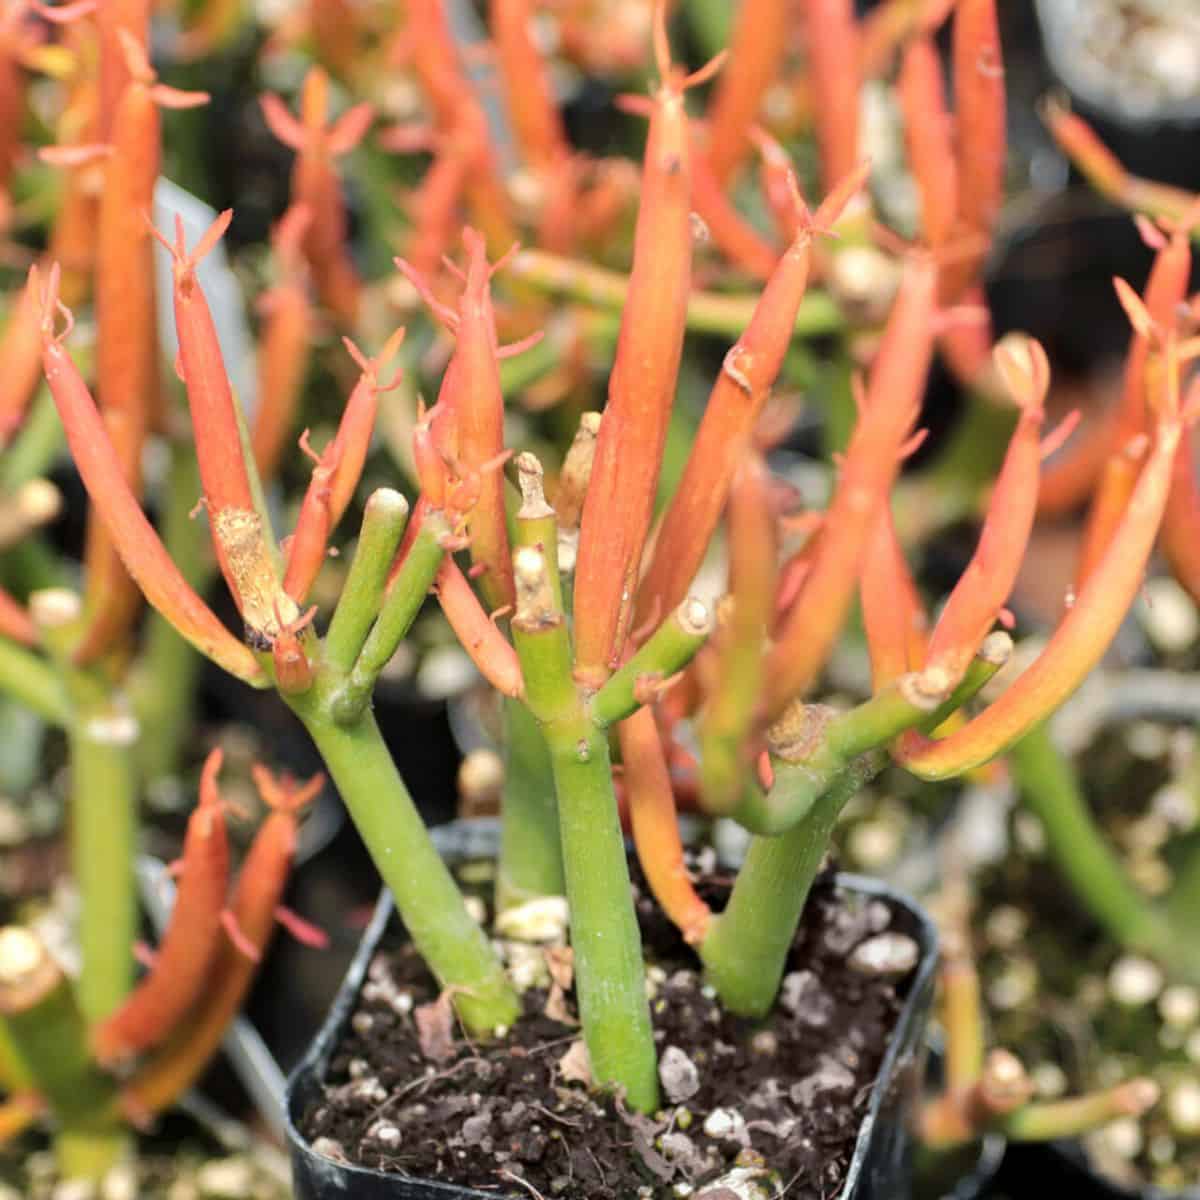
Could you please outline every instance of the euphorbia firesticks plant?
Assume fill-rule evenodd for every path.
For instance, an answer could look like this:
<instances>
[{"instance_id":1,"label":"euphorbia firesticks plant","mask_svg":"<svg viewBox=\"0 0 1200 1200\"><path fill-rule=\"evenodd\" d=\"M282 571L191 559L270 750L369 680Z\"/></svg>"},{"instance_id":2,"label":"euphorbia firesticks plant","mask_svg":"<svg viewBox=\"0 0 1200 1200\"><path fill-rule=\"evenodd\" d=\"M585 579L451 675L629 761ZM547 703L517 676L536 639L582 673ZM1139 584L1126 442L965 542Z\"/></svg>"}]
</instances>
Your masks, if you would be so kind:
<instances>
[{"instance_id":1,"label":"euphorbia firesticks plant","mask_svg":"<svg viewBox=\"0 0 1200 1200\"><path fill-rule=\"evenodd\" d=\"M549 504L539 461L526 453L507 466L500 361L530 344L499 345L490 286L505 262L490 262L483 234L465 229L457 303L436 296L419 270L400 264L455 340L436 403L416 423L413 451L421 492L414 510L391 488L372 492L342 592L322 636L308 597L361 472L399 332L372 358L346 343L362 373L333 439L317 453L296 526L281 546L272 531L248 438L195 267L230 225L227 212L189 250L181 226L173 242L175 315L204 503L218 563L244 624L242 639L229 632L185 581L145 517L100 415L67 351L56 269L30 280L41 306L44 368L81 476L129 572L153 606L202 652L249 686L275 688L307 728L400 909L415 943L473 1037L494 1036L519 1016L519 996L428 837L374 721L370 694L431 588L469 655L503 697L512 749L506 786L501 903L566 890L577 988L593 1080L645 1112L659 1104L655 1053L617 800L612 748L618 747L637 851L654 894L696 950L727 1009L756 1017L771 1007L797 921L842 805L892 755L912 772L936 779L963 772L1006 750L1060 704L1103 651L1136 589L1163 510L1174 452L1188 414L1168 388L1155 406L1144 463L1073 607L1037 664L988 707L941 739L932 736L1006 661L1010 640L996 633L1032 523L1048 367L1038 344L1018 336L996 348L996 371L1019 416L976 555L929 635L888 516L893 482L914 446L925 379L940 332L939 289L961 290L964 253L940 245L957 219L975 236L994 216L995 152L960 155L962 206L903 257L902 281L856 401L857 415L825 513L806 518L807 542L780 564L776 538L794 529L753 449L764 407L796 326L817 245L863 188L867 170L850 160L831 174L828 198L811 214L785 170L775 198L791 235L719 375L680 483L655 534L653 507L689 312L694 153L683 95L718 70L718 61L689 76L671 64L661 4L653 37L659 81L645 109L650 119L632 264L604 414L587 414ZM756 835L724 912L710 913L685 872L673 804L677 722L692 719L701 753L696 775L705 808L734 816ZM305 133L271 101L272 123L311 158L297 173L297 206L280 238L281 253L303 247L316 276L331 263L328 154L358 135L361 117L326 134L315 79ZM126 1112L153 1111L200 1069L198 1039L215 1038L237 992L233 983L207 998L199 1034L176 1033L121 1093ZM875 695L848 713L806 703L845 620L860 587L875 676ZM259 946L274 912L240 886L215 953L231 980L244 974L245 940ZM722 621L687 591L725 512L730 550L730 605ZM991 38L990 6L972 1L962 38L968 47ZM279 811L259 838L287 846L292 800L265 790ZM131 1000L166 1021L180 999L155 993L153 980ZM962 106L972 122L994 119L995 84ZM843 154L848 130L832 119L823 140ZM510 502L507 475L515 470L521 502ZM964 50L967 92L977 62Z\"/></svg>"}]
</instances>

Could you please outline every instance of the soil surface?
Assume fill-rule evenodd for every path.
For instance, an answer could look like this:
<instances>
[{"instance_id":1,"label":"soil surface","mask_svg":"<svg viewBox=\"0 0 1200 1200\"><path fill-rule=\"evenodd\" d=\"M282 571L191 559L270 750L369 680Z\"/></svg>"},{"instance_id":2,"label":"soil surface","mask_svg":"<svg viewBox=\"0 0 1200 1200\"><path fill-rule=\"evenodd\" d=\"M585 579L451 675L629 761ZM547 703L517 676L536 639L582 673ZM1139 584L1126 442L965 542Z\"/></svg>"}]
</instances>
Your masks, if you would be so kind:
<instances>
[{"instance_id":1,"label":"soil surface","mask_svg":"<svg viewBox=\"0 0 1200 1200\"><path fill-rule=\"evenodd\" d=\"M535 986L526 991L526 1013L502 1045L472 1045L456 1029L452 1046L429 1034L437 988L396 926L374 960L343 1040L333 1055L323 1100L308 1112L302 1128L320 1153L373 1168L472 1187L485 1194L582 1200L658 1200L691 1194L697 1200L737 1200L724 1177L736 1169L738 1181L760 1177L769 1196L785 1191L790 1200L823 1200L839 1192L910 971L888 975L850 966L852 952L871 939L906 942L905 915L876 900L842 896L826 881L817 883L796 937L779 1001L767 1020L757 1025L723 1013L699 974L694 956L646 899L637 901L649 957L653 1016L664 1085L664 1107L653 1119L629 1113L573 1077L583 1053L571 990ZM554 973L561 981L564 954L548 952Z\"/></svg>"}]
</instances>

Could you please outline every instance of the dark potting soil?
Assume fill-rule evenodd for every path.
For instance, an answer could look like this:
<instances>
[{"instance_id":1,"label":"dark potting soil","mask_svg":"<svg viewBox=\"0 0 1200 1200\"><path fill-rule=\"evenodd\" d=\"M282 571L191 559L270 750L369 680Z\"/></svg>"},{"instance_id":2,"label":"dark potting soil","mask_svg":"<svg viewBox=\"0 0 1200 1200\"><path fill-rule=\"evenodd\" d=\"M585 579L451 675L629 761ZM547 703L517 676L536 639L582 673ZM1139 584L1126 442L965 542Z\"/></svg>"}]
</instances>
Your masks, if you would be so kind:
<instances>
[{"instance_id":1,"label":"dark potting soil","mask_svg":"<svg viewBox=\"0 0 1200 1200\"><path fill-rule=\"evenodd\" d=\"M305 1114L302 1131L319 1152L364 1166L502 1195L580 1200L660 1200L689 1193L697 1200L730 1200L736 1193L708 1185L735 1168L770 1169L790 1200L823 1200L839 1192L880 1063L900 1009L906 976L865 973L847 962L853 949L884 932L905 935L904 917L882 901L841 896L828 881L817 883L796 936L779 1001L765 1022L753 1023L724 1014L703 982L695 958L652 904L639 898L638 906L649 957L654 1027L664 1079L664 1108L653 1118L637 1116L568 1077L581 1051L572 995L534 986L526 994L525 1014L502 1044L470 1044L460 1035L431 1062L424 1052L413 1012L437 999L435 985L399 928L373 961L345 1036L331 1059L323 1100Z\"/></svg>"}]
</instances>

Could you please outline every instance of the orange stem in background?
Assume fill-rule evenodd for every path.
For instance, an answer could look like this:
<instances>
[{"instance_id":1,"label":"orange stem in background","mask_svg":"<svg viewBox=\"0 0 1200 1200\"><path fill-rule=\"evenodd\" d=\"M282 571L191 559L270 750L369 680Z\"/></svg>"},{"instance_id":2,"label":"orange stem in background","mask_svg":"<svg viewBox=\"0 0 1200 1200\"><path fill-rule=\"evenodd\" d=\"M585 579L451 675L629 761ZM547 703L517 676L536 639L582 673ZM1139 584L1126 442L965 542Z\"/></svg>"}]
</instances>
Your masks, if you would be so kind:
<instances>
[{"instance_id":1,"label":"orange stem in background","mask_svg":"<svg viewBox=\"0 0 1200 1200\"><path fill-rule=\"evenodd\" d=\"M1113 453L1103 468L1094 492L1082 538L1074 584L1076 595L1080 592L1101 562L1126 510L1149 449L1149 439L1144 435L1137 435L1122 448ZM1181 438L1180 447L1186 446L1188 438ZM1167 520L1164 514L1164 535Z\"/></svg>"},{"instance_id":2,"label":"orange stem in background","mask_svg":"<svg viewBox=\"0 0 1200 1200\"><path fill-rule=\"evenodd\" d=\"M186 639L230 673L256 686L264 682L262 670L250 650L231 635L186 581L166 551L131 490L95 404L79 372L53 331L57 303L57 270L53 267L45 283L43 307L43 369L65 430L71 454L93 504L106 523L126 567L152 606ZM34 267L30 278L40 279Z\"/></svg>"},{"instance_id":3,"label":"orange stem in background","mask_svg":"<svg viewBox=\"0 0 1200 1200\"><path fill-rule=\"evenodd\" d=\"M534 14L532 0L490 0L489 8L491 32L505 92L508 113L516 140L526 163L539 174L562 161L569 154L569 145L554 94L545 59L531 37Z\"/></svg>"},{"instance_id":4,"label":"orange stem in background","mask_svg":"<svg viewBox=\"0 0 1200 1200\"><path fill-rule=\"evenodd\" d=\"M22 424L41 378L41 318L39 298L33 293L31 283L27 285L11 308L8 321L0 338L0 361L5 365L0 377L0 449L7 445Z\"/></svg>"},{"instance_id":5,"label":"orange stem in background","mask_svg":"<svg viewBox=\"0 0 1200 1200\"><path fill-rule=\"evenodd\" d=\"M739 7L732 36L728 64L715 85L707 111L708 135L706 162L718 187L724 185L734 175L750 148L750 131L758 118L766 92L778 76L788 46L789 7L785 0L743 0Z\"/></svg>"},{"instance_id":6,"label":"orange stem in background","mask_svg":"<svg viewBox=\"0 0 1200 1200\"><path fill-rule=\"evenodd\" d=\"M1181 426L1178 414L1168 413L1162 418L1153 447L1119 526L1113 533L1107 549L1039 657L995 702L957 731L937 742L910 733L903 737L894 757L911 772L927 779L948 778L985 763L1019 739L1061 705L1101 659L1138 591L1166 504L1174 458L1180 442Z\"/></svg>"},{"instance_id":7,"label":"orange stem in background","mask_svg":"<svg viewBox=\"0 0 1200 1200\"><path fill-rule=\"evenodd\" d=\"M853 0L802 0L803 22L809 76L813 95L812 115L820 154L821 177L826 193L853 171L859 158L860 34L855 17Z\"/></svg>"},{"instance_id":8,"label":"orange stem in background","mask_svg":"<svg viewBox=\"0 0 1200 1200\"><path fill-rule=\"evenodd\" d=\"M819 534L813 558L796 601L781 623L767 666L766 715L771 719L815 681L844 622L855 588L863 555L878 510L887 499L919 412L933 352L937 267L932 258L911 256L870 374L859 419L841 465L836 490Z\"/></svg>"},{"instance_id":9,"label":"orange stem in background","mask_svg":"<svg viewBox=\"0 0 1200 1200\"><path fill-rule=\"evenodd\" d=\"M736 267L759 279L770 277L781 251L741 215L726 193L710 165L702 145L694 144L692 156L692 201L694 209L703 222L713 245Z\"/></svg>"},{"instance_id":10,"label":"orange stem in background","mask_svg":"<svg viewBox=\"0 0 1200 1200\"><path fill-rule=\"evenodd\" d=\"M285 777L277 782L262 767L254 767L254 780L271 811L257 832L239 872L231 904L232 924L239 932L238 948L228 938L220 942L214 963L207 974L207 984L188 1017L162 1049L122 1087L119 1103L128 1118L139 1125L171 1105L199 1076L219 1046L224 1033L242 1005L275 928L294 853L299 810L311 800L324 781L321 776L300 787Z\"/></svg>"},{"instance_id":11,"label":"orange stem in background","mask_svg":"<svg viewBox=\"0 0 1200 1200\"><path fill-rule=\"evenodd\" d=\"M39 638L37 627L25 608L4 589L0 587L0 635L27 646L34 646Z\"/></svg>"},{"instance_id":12,"label":"orange stem in background","mask_svg":"<svg viewBox=\"0 0 1200 1200\"><path fill-rule=\"evenodd\" d=\"M222 935L221 917L229 882L229 852L223 805L216 782L223 758L221 749L214 749L205 761L200 782L199 801L188 822L181 857L182 873L168 925L157 951L153 967L119 1009L94 1028L90 1042L99 1062L109 1063L138 1054L168 1037L204 990Z\"/></svg>"},{"instance_id":13,"label":"orange stem in background","mask_svg":"<svg viewBox=\"0 0 1200 1200\"><path fill-rule=\"evenodd\" d=\"M1025 553L1035 518L1041 455L1040 436L1051 369L1043 349L1035 340L1012 334L998 344L994 357L997 368L1022 411L992 493L976 551L951 593L930 636L923 670L945 672L945 687L954 688L960 682L1011 593Z\"/></svg>"},{"instance_id":14,"label":"orange stem in background","mask_svg":"<svg viewBox=\"0 0 1200 1200\"><path fill-rule=\"evenodd\" d=\"M333 162L360 144L375 115L370 103L357 104L329 123L328 76L322 67L310 68L302 90L300 120L295 119L277 95L267 94L261 97L261 107L268 126L278 139L297 153L290 186L293 203L305 205L312 216L303 243L320 299L342 325L352 328L357 318L362 284L347 248L347 219L340 181Z\"/></svg>"},{"instance_id":15,"label":"orange stem in background","mask_svg":"<svg viewBox=\"0 0 1200 1200\"><path fill-rule=\"evenodd\" d=\"M488 122L471 81L466 77L445 10L444 0L424 0L407 6L402 37L405 53L422 87L440 133L462 137L471 148L471 167L465 188L473 222L484 232L491 255L506 253L516 237L509 199L491 141Z\"/></svg>"},{"instance_id":16,"label":"orange stem in background","mask_svg":"<svg viewBox=\"0 0 1200 1200\"><path fill-rule=\"evenodd\" d=\"M273 260L279 275L277 283L259 299L259 310L265 315L257 356L258 402L251 438L252 452L261 479L274 477L284 445L293 429L308 366L314 323L301 252L304 231L311 219L306 206L291 206L272 233Z\"/></svg>"},{"instance_id":17,"label":"orange stem in background","mask_svg":"<svg viewBox=\"0 0 1200 1200\"><path fill-rule=\"evenodd\" d=\"M898 95L903 116L905 140L910 166L920 198L921 228L925 243L933 249L944 245L952 234L957 216L957 165L954 152L952 121L946 107L940 57L930 35L913 39L905 50L898 81Z\"/></svg>"},{"instance_id":18,"label":"orange stem in background","mask_svg":"<svg viewBox=\"0 0 1200 1200\"><path fill-rule=\"evenodd\" d=\"M624 768L623 781L630 815L633 838L639 862L655 898L667 916L680 930L688 943L694 945L703 940L712 915L708 906L695 891L685 864L669 770L652 710L644 706L617 726Z\"/></svg>"},{"instance_id":19,"label":"orange stem in background","mask_svg":"<svg viewBox=\"0 0 1200 1200\"><path fill-rule=\"evenodd\" d=\"M1007 146L1004 67L994 0L957 0L953 24L953 79L957 126L957 210L965 234L982 237L985 245L989 242L1003 202L1004 171ZM965 264L963 274L967 280L975 275L985 255L981 252L973 263Z\"/></svg>"},{"instance_id":20,"label":"orange stem in background","mask_svg":"<svg viewBox=\"0 0 1200 1200\"><path fill-rule=\"evenodd\" d=\"M883 504L879 510L864 553L859 595L871 664L873 690L877 693L902 675L919 669L924 660L928 638L928 618L895 531L890 504Z\"/></svg>"}]
</instances>

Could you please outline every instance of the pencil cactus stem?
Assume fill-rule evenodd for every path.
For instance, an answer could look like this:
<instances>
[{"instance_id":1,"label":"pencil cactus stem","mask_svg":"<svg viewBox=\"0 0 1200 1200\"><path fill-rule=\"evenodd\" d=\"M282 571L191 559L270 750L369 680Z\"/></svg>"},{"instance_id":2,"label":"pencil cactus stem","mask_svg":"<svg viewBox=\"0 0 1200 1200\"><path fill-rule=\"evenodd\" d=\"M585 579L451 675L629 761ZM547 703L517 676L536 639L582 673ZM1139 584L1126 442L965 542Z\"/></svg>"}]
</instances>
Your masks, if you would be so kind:
<instances>
[{"instance_id":1,"label":"pencil cactus stem","mask_svg":"<svg viewBox=\"0 0 1200 1200\"><path fill-rule=\"evenodd\" d=\"M503 695L514 697L523 694L522 677L517 655L492 618L483 608L462 571L448 554L440 564L434 582L435 592L443 612L461 645L485 679Z\"/></svg>"},{"instance_id":2,"label":"pencil cactus stem","mask_svg":"<svg viewBox=\"0 0 1200 1200\"><path fill-rule=\"evenodd\" d=\"M780 0L754 0L741 6L733 32L731 50L727 64L717 80L708 118L708 162L718 182L725 183L741 164L750 148L750 130L757 119L766 91L775 79L787 45L787 5Z\"/></svg>"},{"instance_id":3,"label":"pencil cactus stem","mask_svg":"<svg viewBox=\"0 0 1200 1200\"><path fill-rule=\"evenodd\" d=\"M1038 818L1047 838L1049 852L1081 903L1121 946L1170 957L1170 961L1189 960L1188 973L1196 977L1200 962L1172 937L1164 916L1150 904L1130 879L1092 817L1069 758L1054 744L1049 728L1040 724L1013 746L1009 758L1016 779L1021 803Z\"/></svg>"},{"instance_id":4,"label":"pencil cactus stem","mask_svg":"<svg viewBox=\"0 0 1200 1200\"><path fill-rule=\"evenodd\" d=\"M0 928L0 1012L18 1052L59 1124L57 1148L60 1170L67 1178L100 1178L124 1151L126 1141L112 1105L113 1087L111 1080L94 1066L88 1053L85 1022L76 1002L72 986L35 933L21 926Z\"/></svg>"},{"instance_id":5,"label":"pencil cactus stem","mask_svg":"<svg viewBox=\"0 0 1200 1200\"><path fill-rule=\"evenodd\" d=\"M591 715L598 725L605 727L626 718L645 703L656 687L684 668L707 640L714 626L713 614L706 604L694 597L687 600L674 611L627 661L612 675L591 700Z\"/></svg>"},{"instance_id":6,"label":"pencil cactus stem","mask_svg":"<svg viewBox=\"0 0 1200 1200\"><path fill-rule=\"evenodd\" d=\"M884 504L880 510L865 550L859 596L871 662L873 686L877 691L924 661L928 634L928 619L896 533L890 504Z\"/></svg>"},{"instance_id":7,"label":"pencil cactus stem","mask_svg":"<svg viewBox=\"0 0 1200 1200\"><path fill-rule=\"evenodd\" d=\"M1039 441L1043 418L1043 404L1049 384L1049 363L1041 346L1032 339L1010 335L997 344L994 358L1022 412L996 483L975 554L950 595L929 638L924 666L946 672L955 684L965 671L983 640L993 626L1016 581L1036 514L1037 485L1041 454Z\"/></svg>"},{"instance_id":8,"label":"pencil cactus stem","mask_svg":"<svg viewBox=\"0 0 1200 1200\"><path fill-rule=\"evenodd\" d=\"M614 312L622 311L627 301L631 280L629 275L570 258L532 249L522 249L512 260L509 273L514 278L529 282L539 290ZM758 295L694 291L687 295L686 326L691 332L736 338L745 330L759 301ZM797 312L794 336L811 337L837 332L845 327L845 319L837 305L826 292L809 291Z\"/></svg>"},{"instance_id":9,"label":"pencil cactus stem","mask_svg":"<svg viewBox=\"0 0 1200 1200\"><path fill-rule=\"evenodd\" d=\"M565 894L565 886L559 825L550 756L539 724L523 701L506 698L503 705L505 723L501 845L497 882L497 905L501 908L513 907L537 896Z\"/></svg>"},{"instance_id":10,"label":"pencil cactus stem","mask_svg":"<svg viewBox=\"0 0 1200 1200\"><path fill-rule=\"evenodd\" d=\"M571 934L581 1015L594 1079L602 1086L624 1086L627 1102L641 1112L657 1107L658 1089L654 1045L645 990L640 936L633 908L625 853L614 794L607 737L588 714L573 677L569 634L562 609L555 604L546 554L526 545L513 554L517 603L511 626L525 684L525 698L542 731L549 754L557 801L566 892L571 914Z\"/></svg>"},{"instance_id":11,"label":"pencil cactus stem","mask_svg":"<svg viewBox=\"0 0 1200 1200\"><path fill-rule=\"evenodd\" d=\"M813 881L824 857L836 819L847 801L862 787L868 764L861 764L836 776L831 785L815 798L803 819L779 837L754 837L726 907L711 923L699 950L708 978L727 1010L746 1017L761 1017L768 1012L778 992L787 952Z\"/></svg>"},{"instance_id":12,"label":"pencil cactus stem","mask_svg":"<svg viewBox=\"0 0 1200 1200\"><path fill-rule=\"evenodd\" d=\"M887 499L918 414L933 351L933 325L937 276L933 261L927 258L911 259L886 326L882 344L870 373L862 411L844 457L834 497L827 512L811 568L794 603L782 621L768 665L765 709L771 717L814 682L845 619L876 514Z\"/></svg>"},{"instance_id":13,"label":"pencil cactus stem","mask_svg":"<svg viewBox=\"0 0 1200 1200\"><path fill-rule=\"evenodd\" d=\"M376 496L387 496L377 525L369 530L365 517L359 555L378 555L378 559L366 557L354 592L347 586L341 604L349 599L352 606L343 618L340 603L325 642L326 661L340 672L350 660L349 675L329 698L334 720L342 724L354 724L368 708L377 679L408 632L428 594L445 556L442 543L449 530L444 515L434 510L425 510L420 526L390 586L386 585L390 556L385 553L385 544L399 539L408 506L398 494L380 490L368 503L368 514ZM358 566L358 554L350 574L353 582Z\"/></svg>"},{"instance_id":14,"label":"pencil cactus stem","mask_svg":"<svg viewBox=\"0 0 1200 1200\"><path fill-rule=\"evenodd\" d=\"M684 336L692 256L690 139L682 92L687 85L670 66L661 8L656 10L656 58L663 77L654 94L642 173L643 183L634 238L633 267L582 517L574 589L576 677L589 688L600 687L620 659L632 622L643 549L649 529L670 413L673 405Z\"/></svg>"},{"instance_id":15,"label":"pencil cactus stem","mask_svg":"<svg viewBox=\"0 0 1200 1200\"><path fill-rule=\"evenodd\" d=\"M366 503L363 520L350 570L323 642L324 661L337 671L350 672L357 661L384 602L389 571L402 537L409 513L409 503L402 494L390 488L379 488L371 494ZM436 529L430 533L436 542Z\"/></svg>"},{"instance_id":16,"label":"pencil cactus stem","mask_svg":"<svg viewBox=\"0 0 1200 1200\"><path fill-rule=\"evenodd\" d=\"M564 603L561 575L557 565L559 527L554 509L547 502L544 491L544 474L541 464L533 454L526 452L517 456L516 462L522 501L514 521L514 543L517 548L528 546L542 551L545 557L554 606L561 609Z\"/></svg>"},{"instance_id":17,"label":"pencil cactus stem","mask_svg":"<svg viewBox=\"0 0 1200 1200\"><path fill-rule=\"evenodd\" d=\"M265 675L251 651L228 632L179 572L141 509L120 468L96 406L72 360L53 331L56 297L56 273L52 271L47 281L43 337L43 364L48 384L63 422L72 455L93 503L107 524L127 569L149 601L189 642L233 675L257 686L265 686Z\"/></svg>"},{"instance_id":18,"label":"pencil cactus stem","mask_svg":"<svg viewBox=\"0 0 1200 1200\"><path fill-rule=\"evenodd\" d=\"M1122 1117L1139 1116L1157 1102L1160 1092L1158 1085L1150 1078L1137 1078L1091 1094L1059 1101L1044 1101L1023 1106L996 1123L1008 1138L1017 1141L1040 1141L1075 1137Z\"/></svg>"},{"instance_id":19,"label":"pencil cactus stem","mask_svg":"<svg viewBox=\"0 0 1200 1200\"><path fill-rule=\"evenodd\" d=\"M805 46L815 100L813 115L820 154L821 173L825 188L829 190L852 169L858 156L860 87L859 50L860 34L851 0L805 0L803 11Z\"/></svg>"},{"instance_id":20,"label":"pencil cactus stem","mask_svg":"<svg viewBox=\"0 0 1200 1200\"><path fill-rule=\"evenodd\" d=\"M696 892L686 866L669 771L653 711L643 706L617 726L624 769L623 779L637 855L655 899L689 944L702 942L712 917L709 907Z\"/></svg>"},{"instance_id":21,"label":"pencil cactus stem","mask_svg":"<svg viewBox=\"0 0 1200 1200\"><path fill-rule=\"evenodd\" d=\"M1074 690L1102 656L1136 594L1165 509L1173 460L1180 440L1181 428L1177 418L1168 417L1161 423L1153 449L1141 473L1121 524L1114 532L1105 555L1034 663L997 699L976 717L944 739L907 747L899 759L910 772L929 779L947 778L982 764L1022 738L1055 710Z\"/></svg>"},{"instance_id":22,"label":"pencil cactus stem","mask_svg":"<svg viewBox=\"0 0 1200 1200\"><path fill-rule=\"evenodd\" d=\"M718 668L711 695L701 715L700 727L702 796L706 812L727 812L736 803L747 775L746 744L756 715L764 664L764 647L774 612L777 575L777 547L769 496L769 477L760 458L749 459L733 483L727 517L731 612L718 639Z\"/></svg>"}]
</instances>

